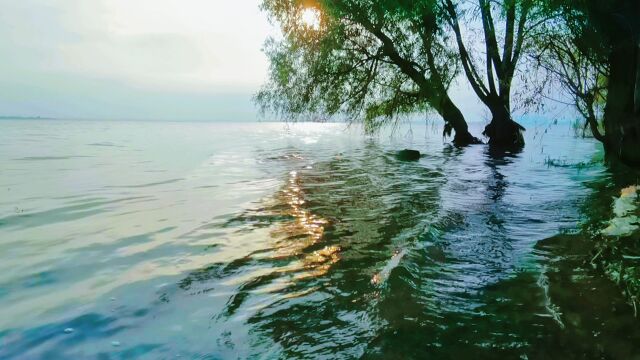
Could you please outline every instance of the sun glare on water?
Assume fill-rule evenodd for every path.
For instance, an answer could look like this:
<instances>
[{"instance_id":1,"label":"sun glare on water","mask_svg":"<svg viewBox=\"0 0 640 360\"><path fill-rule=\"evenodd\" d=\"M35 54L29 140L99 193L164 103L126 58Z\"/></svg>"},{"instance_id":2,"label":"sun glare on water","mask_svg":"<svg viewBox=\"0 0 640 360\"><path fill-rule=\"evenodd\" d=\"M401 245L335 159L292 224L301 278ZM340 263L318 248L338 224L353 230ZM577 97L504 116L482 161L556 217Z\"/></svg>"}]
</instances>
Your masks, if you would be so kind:
<instances>
[{"instance_id":1,"label":"sun glare on water","mask_svg":"<svg viewBox=\"0 0 640 360\"><path fill-rule=\"evenodd\" d=\"M319 29L320 25L320 13L317 9L313 8L306 8L302 10L301 16L301 20L304 25L315 30Z\"/></svg>"}]
</instances>

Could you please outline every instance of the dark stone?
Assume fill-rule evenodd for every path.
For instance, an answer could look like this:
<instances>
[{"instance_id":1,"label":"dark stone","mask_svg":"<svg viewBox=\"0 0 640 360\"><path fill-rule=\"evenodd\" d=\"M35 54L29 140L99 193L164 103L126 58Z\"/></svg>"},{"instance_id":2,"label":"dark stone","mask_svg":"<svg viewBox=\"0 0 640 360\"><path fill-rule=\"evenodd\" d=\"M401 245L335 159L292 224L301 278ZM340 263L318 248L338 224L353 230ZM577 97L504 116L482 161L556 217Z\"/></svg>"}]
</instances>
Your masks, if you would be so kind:
<instances>
[{"instance_id":1,"label":"dark stone","mask_svg":"<svg viewBox=\"0 0 640 360\"><path fill-rule=\"evenodd\" d=\"M416 150L405 149L400 151L399 151L396 156L398 160L403 161L415 161L419 160L421 156L420 152Z\"/></svg>"}]
</instances>

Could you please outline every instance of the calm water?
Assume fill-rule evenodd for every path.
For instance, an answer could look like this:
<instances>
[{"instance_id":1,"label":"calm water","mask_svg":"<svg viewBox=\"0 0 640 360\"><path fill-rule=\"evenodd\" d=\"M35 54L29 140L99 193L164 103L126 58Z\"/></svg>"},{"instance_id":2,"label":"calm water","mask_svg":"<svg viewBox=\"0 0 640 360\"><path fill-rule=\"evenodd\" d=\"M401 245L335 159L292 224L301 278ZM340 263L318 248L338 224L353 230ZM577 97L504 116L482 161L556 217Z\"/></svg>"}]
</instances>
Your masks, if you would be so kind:
<instances>
[{"instance_id":1,"label":"calm water","mask_svg":"<svg viewBox=\"0 0 640 360\"><path fill-rule=\"evenodd\" d=\"M338 124L300 124L288 127L274 123L240 124L51 121L1 121L0 132L0 359L94 359L377 358L639 358L640 328L614 286L581 266L580 246L562 237L541 241L559 233L575 230L582 219L580 208L591 193L588 183L608 176L601 166L572 166L590 162L600 149L593 141L574 138L568 126L528 123L528 146L521 154L491 154L484 145L459 150L443 143L437 129L418 124L372 138ZM399 162L393 152L409 146L425 153L419 162Z\"/></svg>"}]
</instances>

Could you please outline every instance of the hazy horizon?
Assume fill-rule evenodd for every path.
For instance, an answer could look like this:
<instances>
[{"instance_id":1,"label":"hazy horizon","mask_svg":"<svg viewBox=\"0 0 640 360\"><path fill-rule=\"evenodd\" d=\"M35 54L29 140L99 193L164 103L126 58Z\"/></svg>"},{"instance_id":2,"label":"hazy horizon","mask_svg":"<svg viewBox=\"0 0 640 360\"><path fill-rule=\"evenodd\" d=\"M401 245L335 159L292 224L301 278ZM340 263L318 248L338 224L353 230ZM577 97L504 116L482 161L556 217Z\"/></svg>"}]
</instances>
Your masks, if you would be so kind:
<instances>
[{"instance_id":1,"label":"hazy horizon","mask_svg":"<svg viewBox=\"0 0 640 360\"><path fill-rule=\"evenodd\" d=\"M12 56L0 58L0 116L69 118L76 119L110 119L192 121L240 121L273 120L260 117L252 98L267 77L268 62L261 50L266 38L278 32L259 8L260 0L233 2L194 0L187 3L175 0L141 0L134 3L122 0L97 0L90 2L78 0L24 0L19 2L0 0L3 10L0 14L0 50ZM456 86L451 93L471 122L484 120L483 110L465 87Z\"/></svg>"},{"instance_id":2,"label":"hazy horizon","mask_svg":"<svg viewBox=\"0 0 640 360\"><path fill-rule=\"evenodd\" d=\"M257 115L250 98L266 77L268 63L260 47L273 28L259 9L259 1L233 2L194 0L188 4L175 0L151 1L98 0L89 2L77 0L25 0L20 2L0 0L3 10L0 14L0 49L11 56L0 58L0 92L0 114L8 116L37 116L63 118L174 119L199 120L233 118L252 121Z\"/></svg>"}]
</instances>

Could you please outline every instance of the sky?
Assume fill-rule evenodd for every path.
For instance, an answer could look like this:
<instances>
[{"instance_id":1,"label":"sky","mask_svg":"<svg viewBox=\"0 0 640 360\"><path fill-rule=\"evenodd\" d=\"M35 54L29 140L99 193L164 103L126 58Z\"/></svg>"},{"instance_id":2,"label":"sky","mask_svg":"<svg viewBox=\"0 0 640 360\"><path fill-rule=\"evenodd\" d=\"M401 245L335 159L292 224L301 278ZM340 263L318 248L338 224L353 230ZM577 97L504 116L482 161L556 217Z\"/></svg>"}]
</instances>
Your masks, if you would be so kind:
<instances>
[{"instance_id":1,"label":"sky","mask_svg":"<svg viewBox=\"0 0 640 360\"><path fill-rule=\"evenodd\" d=\"M259 8L260 0L0 0L0 116L37 116L61 118L94 119L233 121L273 120L259 115L251 97L267 79L268 61L262 50L266 37L279 33ZM451 91L452 97L471 122L485 119L489 115L475 98L467 86L455 86Z\"/></svg>"},{"instance_id":2,"label":"sky","mask_svg":"<svg viewBox=\"0 0 640 360\"><path fill-rule=\"evenodd\" d=\"M35 116L106 119L211 120L255 120L257 115L251 97L266 79L268 63L261 49L266 37L276 32L259 8L258 0L0 0L0 108L0 115Z\"/></svg>"}]
</instances>

